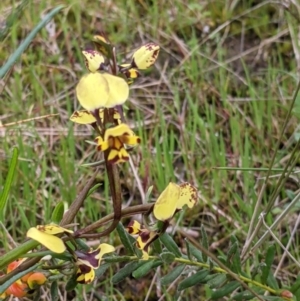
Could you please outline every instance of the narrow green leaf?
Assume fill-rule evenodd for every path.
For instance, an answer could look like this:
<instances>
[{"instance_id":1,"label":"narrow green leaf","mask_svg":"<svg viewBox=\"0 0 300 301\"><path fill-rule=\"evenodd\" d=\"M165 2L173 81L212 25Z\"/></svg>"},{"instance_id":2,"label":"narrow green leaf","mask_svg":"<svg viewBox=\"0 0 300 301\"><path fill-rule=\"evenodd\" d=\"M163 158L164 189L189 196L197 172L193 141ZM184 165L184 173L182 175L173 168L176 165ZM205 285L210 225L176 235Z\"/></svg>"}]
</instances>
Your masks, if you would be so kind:
<instances>
[{"instance_id":1,"label":"narrow green leaf","mask_svg":"<svg viewBox=\"0 0 300 301\"><path fill-rule=\"evenodd\" d=\"M78 282L76 280L77 277L76 274L73 274L68 280L65 287L66 291L71 291L75 289L78 284Z\"/></svg>"},{"instance_id":2,"label":"narrow green leaf","mask_svg":"<svg viewBox=\"0 0 300 301\"><path fill-rule=\"evenodd\" d=\"M141 266L135 270L132 274L133 277L137 279L143 277L148 274L151 270L161 265L162 265L163 262L160 260L151 260L146 262Z\"/></svg>"},{"instance_id":3,"label":"narrow green leaf","mask_svg":"<svg viewBox=\"0 0 300 301\"><path fill-rule=\"evenodd\" d=\"M210 248L209 247L208 239L206 231L204 226L202 224L200 229L201 231L201 238L202 236L201 242L202 246L206 249ZM207 255L202 253L203 262L207 262Z\"/></svg>"},{"instance_id":4,"label":"narrow green leaf","mask_svg":"<svg viewBox=\"0 0 300 301\"><path fill-rule=\"evenodd\" d=\"M232 297L233 300L238 301L250 300L254 298L254 296L251 292L247 291L242 291L244 292L241 292L237 294Z\"/></svg>"},{"instance_id":5,"label":"narrow green leaf","mask_svg":"<svg viewBox=\"0 0 300 301\"><path fill-rule=\"evenodd\" d=\"M91 194L92 194L101 186L103 185L100 183L97 184L95 184L89 191L87 195L88 198Z\"/></svg>"},{"instance_id":6,"label":"narrow green leaf","mask_svg":"<svg viewBox=\"0 0 300 301\"><path fill-rule=\"evenodd\" d=\"M270 271L267 279L267 283L266 281L267 285L268 285L272 288L276 290L280 289L279 288L278 282L277 281L272 272L273 271Z\"/></svg>"},{"instance_id":7,"label":"narrow green leaf","mask_svg":"<svg viewBox=\"0 0 300 301\"><path fill-rule=\"evenodd\" d=\"M148 203L150 198L151 192L152 194L153 186L150 186L147 191L145 195L145 198L144 203Z\"/></svg>"},{"instance_id":8,"label":"narrow green leaf","mask_svg":"<svg viewBox=\"0 0 300 301\"><path fill-rule=\"evenodd\" d=\"M191 287L197 284L202 283L203 283L203 280L209 275L209 271L207 270L201 270L196 273L182 281L178 286L178 290L181 291L189 287Z\"/></svg>"},{"instance_id":9,"label":"narrow green leaf","mask_svg":"<svg viewBox=\"0 0 300 301\"><path fill-rule=\"evenodd\" d=\"M90 249L90 248L86 243L84 240L80 239L77 239L75 240L79 248L80 249L85 251L89 251Z\"/></svg>"},{"instance_id":10,"label":"narrow green leaf","mask_svg":"<svg viewBox=\"0 0 300 301\"><path fill-rule=\"evenodd\" d=\"M59 224L62 219L64 212L64 205L63 201L60 201L55 207L52 213L51 220L54 223Z\"/></svg>"},{"instance_id":11,"label":"narrow green leaf","mask_svg":"<svg viewBox=\"0 0 300 301\"><path fill-rule=\"evenodd\" d=\"M175 255L173 253L169 252L162 252L160 255L160 257L164 263L169 264L173 262L174 262L175 259Z\"/></svg>"},{"instance_id":12,"label":"narrow green leaf","mask_svg":"<svg viewBox=\"0 0 300 301\"><path fill-rule=\"evenodd\" d=\"M51 300L52 301L57 301L59 296L58 293L58 285L57 281L53 281L55 282L52 282L50 290Z\"/></svg>"},{"instance_id":13,"label":"narrow green leaf","mask_svg":"<svg viewBox=\"0 0 300 301\"><path fill-rule=\"evenodd\" d=\"M195 257L198 262L203 262L202 252L196 248L196 247L186 240L187 249L188 257L191 261L193 261Z\"/></svg>"},{"instance_id":14,"label":"narrow green leaf","mask_svg":"<svg viewBox=\"0 0 300 301\"><path fill-rule=\"evenodd\" d=\"M162 243L167 249L167 250L171 252L177 257L181 257L181 253L177 245L171 236L165 232L159 238Z\"/></svg>"},{"instance_id":15,"label":"narrow green leaf","mask_svg":"<svg viewBox=\"0 0 300 301\"><path fill-rule=\"evenodd\" d=\"M236 242L232 244L229 249L226 255L227 255L227 265L230 266L231 264L233 255L236 253L238 246L238 245Z\"/></svg>"},{"instance_id":16,"label":"narrow green leaf","mask_svg":"<svg viewBox=\"0 0 300 301\"><path fill-rule=\"evenodd\" d=\"M0 295L12 284L22 277L29 273L30 272L36 269L41 264L37 263L29 268L17 274L12 277L7 281L1 285L0 286Z\"/></svg>"},{"instance_id":17,"label":"narrow green leaf","mask_svg":"<svg viewBox=\"0 0 300 301\"><path fill-rule=\"evenodd\" d=\"M274 260L275 254L275 245L270 245L266 253L265 264L265 265L261 267L262 272L261 281L264 284L266 284L268 279L269 274L271 271L271 267Z\"/></svg>"},{"instance_id":18,"label":"narrow green leaf","mask_svg":"<svg viewBox=\"0 0 300 301\"><path fill-rule=\"evenodd\" d=\"M207 285L212 288L216 288L224 284L227 279L226 274L216 274L214 278L213 278L208 281L207 280Z\"/></svg>"},{"instance_id":19,"label":"narrow green leaf","mask_svg":"<svg viewBox=\"0 0 300 301\"><path fill-rule=\"evenodd\" d=\"M105 258L105 262L109 263L113 263L126 262L132 261L132 258L129 256L108 256L106 257Z\"/></svg>"},{"instance_id":20,"label":"narrow green leaf","mask_svg":"<svg viewBox=\"0 0 300 301\"><path fill-rule=\"evenodd\" d=\"M140 261L138 262L131 262L126 265L122 268L113 276L111 280L113 284L119 283L127 277L131 275L133 271L134 271L138 268L144 264L144 261Z\"/></svg>"},{"instance_id":21,"label":"narrow green leaf","mask_svg":"<svg viewBox=\"0 0 300 301\"><path fill-rule=\"evenodd\" d=\"M232 245L227 254L227 264L234 273L241 273L242 268L241 267L241 262L240 258L239 245L238 241L235 236L233 236L231 237Z\"/></svg>"},{"instance_id":22,"label":"narrow green leaf","mask_svg":"<svg viewBox=\"0 0 300 301\"><path fill-rule=\"evenodd\" d=\"M211 259L212 258L208 258L209 269L212 270L214 268L215 264L214 263Z\"/></svg>"},{"instance_id":23,"label":"narrow green leaf","mask_svg":"<svg viewBox=\"0 0 300 301\"><path fill-rule=\"evenodd\" d=\"M106 272L111 265L111 263L103 263L105 264L101 264L100 266L95 272L96 277L99 278Z\"/></svg>"},{"instance_id":24,"label":"narrow green leaf","mask_svg":"<svg viewBox=\"0 0 300 301\"><path fill-rule=\"evenodd\" d=\"M300 275L298 275L295 282L293 284L290 289L290 293L291 291L294 295L299 289L300 291Z\"/></svg>"},{"instance_id":25,"label":"narrow green leaf","mask_svg":"<svg viewBox=\"0 0 300 301\"><path fill-rule=\"evenodd\" d=\"M128 254L126 255L134 255L135 253L133 245L135 243L135 239L127 232L122 224L122 223L119 222L116 228L117 231L120 239L124 247Z\"/></svg>"},{"instance_id":26,"label":"narrow green leaf","mask_svg":"<svg viewBox=\"0 0 300 301\"><path fill-rule=\"evenodd\" d=\"M27 253L38 246L40 244L36 241L32 240L28 240L28 241L6 253L5 256L1 256L0 259L0 270L6 267L8 264L21 257L25 254Z\"/></svg>"},{"instance_id":27,"label":"narrow green leaf","mask_svg":"<svg viewBox=\"0 0 300 301\"><path fill-rule=\"evenodd\" d=\"M212 300L217 300L223 297L228 296L236 289L242 285L237 281L232 281L228 283L221 288L216 289L212 294L211 297Z\"/></svg>"},{"instance_id":28,"label":"narrow green leaf","mask_svg":"<svg viewBox=\"0 0 300 301\"><path fill-rule=\"evenodd\" d=\"M153 253L160 254L163 252L162 249L162 245L159 239L155 239L157 240L154 240L154 242L152 242L151 246L153 250Z\"/></svg>"},{"instance_id":29,"label":"narrow green leaf","mask_svg":"<svg viewBox=\"0 0 300 301\"><path fill-rule=\"evenodd\" d=\"M4 209L5 211L6 204L11 186L13 181L14 176L18 160L18 149L16 148L14 148L12 154L11 160L10 160L8 173L6 178L2 192L0 196L0 217L2 221L3 219L3 218L5 214Z\"/></svg>"},{"instance_id":30,"label":"narrow green leaf","mask_svg":"<svg viewBox=\"0 0 300 301\"><path fill-rule=\"evenodd\" d=\"M65 7L61 5L55 8L42 19L28 35L17 49L17 50L12 53L8 60L0 69L0 79L1 79L19 58L22 54L27 48L36 35L53 17L60 11Z\"/></svg>"},{"instance_id":31,"label":"narrow green leaf","mask_svg":"<svg viewBox=\"0 0 300 301\"><path fill-rule=\"evenodd\" d=\"M162 285L167 285L171 283L181 275L185 267L186 266L182 264L177 266L173 269L172 268L171 272L161 278L161 281L160 281Z\"/></svg>"},{"instance_id":32,"label":"narrow green leaf","mask_svg":"<svg viewBox=\"0 0 300 301\"><path fill-rule=\"evenodd\" d=\"M224 256L218 256L217 258L225 265L227 266L227 258Z\"/></svg>"}]
</instances>

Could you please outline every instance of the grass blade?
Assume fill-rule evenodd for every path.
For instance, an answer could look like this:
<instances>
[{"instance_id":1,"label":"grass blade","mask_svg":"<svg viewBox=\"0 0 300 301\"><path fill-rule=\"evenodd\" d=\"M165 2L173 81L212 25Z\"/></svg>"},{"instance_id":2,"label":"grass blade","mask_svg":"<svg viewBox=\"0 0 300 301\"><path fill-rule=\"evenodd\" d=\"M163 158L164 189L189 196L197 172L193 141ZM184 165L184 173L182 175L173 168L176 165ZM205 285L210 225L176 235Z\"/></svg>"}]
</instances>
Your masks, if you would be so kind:
<instances>
[{"instance_id":1,"label":"grass blade","mask_svg":"<svg viewBox=\"0 0 300 301\"><path fill-rule=\"evenodd\" d=\"M17 163L18 159L18 149L16 148L14 148L11 160L9 166L8 174L5 182L3 190L0 196L0 216L1 220L3 220L4 212L10 189L14 176Z\"/></svg>"},{"instance_id":2,"label":"grass blade","mask_svg":"<svg viewBox=\"0 0 300 301\"><path fill-rule=\"evenodd\" d=\"M3 78L4 76L7 72L19 58L29 45L36 35L53 17L60 11L65 7L61 5L55 8L43 18L29 34L15 52L10 56L8 60L0 69L0 78Z\"/></svg>"}]
</instances>

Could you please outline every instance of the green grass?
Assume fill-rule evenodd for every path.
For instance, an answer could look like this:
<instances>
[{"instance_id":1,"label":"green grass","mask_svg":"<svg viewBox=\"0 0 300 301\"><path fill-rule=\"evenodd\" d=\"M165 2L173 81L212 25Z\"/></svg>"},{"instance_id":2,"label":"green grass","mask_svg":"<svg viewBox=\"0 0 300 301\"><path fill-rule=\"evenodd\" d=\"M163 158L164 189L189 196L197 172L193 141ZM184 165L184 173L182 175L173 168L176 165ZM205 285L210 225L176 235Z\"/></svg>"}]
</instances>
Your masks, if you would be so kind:
<instances>
[{"instance_id":1,"label":"green grass","mask_svg":"<svg viewBox=\"0 0 300 301\"><path fill-rule=\"evenodd\" d=\"M142 144L131 152L138 175L137 180L128 163L121 167L121 181L125 203L141 204L143 199L136 181L140 181L144 193L153 185L151 201L155 200L169 182L191 182L200 190L201 196L198 206L190 213L187 209L182 217L178 214L178 227L187 226L197 234L195 239L199 241L199 226L204 225L208 234L212 252L216 254L226 254L232 232L238 239L242 250L257 200L267 172L250 168L269 168L297 85L298 78L297 57L299 49L292 44L298 42L298 24L291 13L299 15L293 4L287 12L281 5L267 4L257 8L254 1L197 1L96 1L64 1L66 8L54 18L55 32L51 37L45 28L41 30L4 80L0 82L0 123L5 124L54 113L56 116L0 128L0 192L4 184L13 147L19 147L19 160L0 235L1 255L14 247L14 243L23 243L28 227L50 222L53 209L59 201L63 201L67 209L92 173L92 169L79 165L100 159L94 147L84 141L96 138L90 128L70 123L69 117L79 106L74 91L76 84L85 71L81 50L91 45L90 40L95 32L103 29L117 47L119 58L129 61L132 51L146 41L154 41L162 47L156 65L131 88L130 100L126 102L128 122L142 139ZM77 300L89 300L91 293L110 296L99 300L159 300L158 291L165 294L164 300L209 300L209 289L203 286L176 293L176 286L167 290L154 281L150 290L150 278L128 279L123 283L113 286L108 279L123 265L114 266L96 283L79 289ZM14 20L0 45L0 66L5 62L40 19L40 15L58 4L54 1L29 1L21 15ZM87 225L112 212L112 205L106 176L102 167L96 182L103 184L89 198L75 220L80 225ZM299 136L295 131L298 125L299 113L299 96L296 101L294 113L280 142L273 168L284 168ZM298 194L298 174L288 179L279 192L271 211L265 218L269 226L290 202L289 193ZM277 278L281 287L292 286L299 271L288 255ZM288 214L274 233L284 245L291 237L297 210L294 214ZM276 247L275 268L285 251L270 236L267 241L255 251L252 261L253 265L258 265L268 246L274 243ZM268 180L259 212L263 211L278 183L278 178L272 178ZM1 1L0 16L5 20L13 9L12 1ZM299 258L299 238L296 231L289 251L295 258ZM113 233L105 241L121 246L117 236ZM267 231L262 225L252 245ZM179 245L184 246L181 232L174 236ZM169 272L167 264L157 275ZM230 167L244 168L250 171L230 170ZM245 54L246 51L259 45L259 49ZM276 35L286 30L285 34L276 39ZM232 18L237 18L225 26ZM146 298L149 289L150 297Z\"/></svg>"}]
</instances>

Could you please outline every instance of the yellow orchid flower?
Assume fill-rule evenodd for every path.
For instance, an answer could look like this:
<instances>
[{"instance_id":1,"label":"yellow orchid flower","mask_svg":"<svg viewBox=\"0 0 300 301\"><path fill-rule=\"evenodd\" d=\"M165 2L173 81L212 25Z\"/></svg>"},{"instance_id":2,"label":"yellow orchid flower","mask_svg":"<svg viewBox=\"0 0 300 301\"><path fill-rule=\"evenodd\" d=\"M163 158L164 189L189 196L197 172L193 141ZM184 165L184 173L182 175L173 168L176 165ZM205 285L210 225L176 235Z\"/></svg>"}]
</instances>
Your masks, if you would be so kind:
<instances>
[{"instance_id":1,"label":"yellow orchid flower","mask_svg":"<svg viewBox=\"0 0 300 301\"><path fill-rule=\"evenodd\" d=\"M134 135L133 131L126 124L122 123L106 130L104 135L104 139L99 135L95 140L98 145L97 149L100 151L105 151L109 149L108 162L113 163L119 163L124 162L129 160L129 155L125 149L124 144L129 145L136 145L140 143L140 138Z\"/></svg>"},{"instance_id":2,"label":"yellow orchid flower","mask_svg":"<svg viewBox=\"0 0 300 301\"><path fill-rule=\"evenodd\" d=\"M76 257L77 255L76 262L78 269L76 274L77 278L77 282L82 283L88 283L92 282L95 276L95 272L94 269L97 269L100 265L100 263L104 254L110 253L114 252L115 248L111 245L104 243L103 243L99 245L97 249L87 252L79 251L75 251Z\"/></svg>"},{"instance_id":3,"label":"yellow orchid flower","mask_svg":"<svg viewBox=\"0 0 300 301\"><path fill-rule=\"evenodd\" d=\"M105 69L105 65L104 64L105 60L104 58L98 51L94 50L85 50L81 52L84 55L85 59L85 64L88 70L93 73L100 70L104 70Z\"/></svg>"},{"instance_id":4,"label":"yellow orchid flower","mask_svg":"<svg viewBox=\"0 0 300 301\"><path fill-rule=\"evenodd\" d=\"M105 106L109 98L110 89L107 81L101 73L88 73L81 78L78 83L76 87L76 94L79 101L82 107L87 110L92 111L100 108Z\"/></svg>"},{"instance_id":5,"label":"yellow orchid flower","mask_svg":"<svg viewBox=\"0 0 300 301\"><path fill-rule=\"evenodd\" d=\"M122 78L106 73L100 73L96 72L87 74L82 77L76 87L76 94L79 101L83 108L89 111L101 108L111 108L117 105L123 104L127 99L129 95L129 87L126 81Z\"/></svg>"},{"instance_id":6,"label":"yellow orchid flower","mask_svg":"<svg viewBox=\"0 0 300 301\"><path fill-rule=\"evenodd\" d=\"M95 276L95 270L91 267L83 264L79 264L78 267L76 274L76 281L79 283L84 284L88 284L92 282L94 280Z\"/></svg>"},{"instance_id":7,"label":"yellow orchid flower","mask_svg":"<svg viewBox=\"0 0 300 301\"><path fill-rule=\"evenodd\" d=\"M183 183L180 185L171 182L161 194L155 203L153 209L153 214L157 220L165 221L173 217L176 211L177 210L181 210L186 204L190 209L194 206L197 201L197 191L195 187L188 183Z\"/></svg>"},{"instance_id":8,"label":"yellow orchid flower","mask_svg":"<svg viewBox=\"0 0 300 301\"><path fill-rule=\"evenodd\" d=\"M31 238L37 241L53 252L58 253L63 253L66 249L66 247L64 243L61 238L55 236L56 234L67 233L73 233L73 231L64 228L54 224L51 224L47 225L38 225L40 226L30 228L27 232L27 237Z\"/></svg>"},{"instance_id":9,"label":"yellow orchid flower","mask_svg":"<svg viewBox=\"0 0 300 301\"><path fill-rule=\"evenodd\" d=\"M136 244L137 248L141 250L143 254L142 259L147 260L149 259L150 245L152 242L158 238L158 234L154 231L150 231L142 226L140 223L135 220L132 220L128 225L126 228L127 232L132 235L138 235L136 240Z\"/></svg>"},{"instance_id":10,"label":"yellow orchid flower","mask_svg":"<svg viewBox=\"0 0 300 301\"><path fill-rule=\"evenodd\" d=\"M147 43L139 48L133 55L132 60L131 66L134 68L140 69L141 70L146 69L153 65L155 62L158 56L160 48L158 44L152 43Z\"/></svg>"}]
</instances>

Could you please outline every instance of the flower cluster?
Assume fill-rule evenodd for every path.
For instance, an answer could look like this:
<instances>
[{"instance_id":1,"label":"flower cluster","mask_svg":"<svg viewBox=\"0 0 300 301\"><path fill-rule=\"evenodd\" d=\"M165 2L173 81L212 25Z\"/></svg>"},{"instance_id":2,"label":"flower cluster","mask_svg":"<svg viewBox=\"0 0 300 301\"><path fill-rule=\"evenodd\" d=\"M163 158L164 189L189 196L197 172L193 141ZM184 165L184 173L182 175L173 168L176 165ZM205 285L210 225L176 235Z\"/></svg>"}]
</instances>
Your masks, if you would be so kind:
<instances>
[{"instance_id":1,"label":"flower cluster","mask_svg":"<svg viewBox=\"0 0 300 301\"><path fill-rule=\"evenodd\" d=\"M24 297L33 293L36 288L42 285L47 281L46 277L43 273L39 272L30 272L9 286L7 290L1 295L0 296L1 299L6 297L8 296L12 296L20 298ZM7 269L7 273L9 273L18 267L25 259L18 259L8 265Z\"/></svg>"},{"instance_id":2,"label":"flower cluster","mask_svg":"<svg viewBox=\"0 0 300 301\"><path fill-rule=\"evenodd\" d=\"M171 182L160 195L153 207L153 214L156 219L168 225L168 221L173 217L176 212L182 209L186 206L191 209L197 202L197 189L189 183L183 183L179 185ZM159 231L152 231L142 226L138 221L132 220L126 228L129 234L137 236L136 241L136 247L141 250L143 253L142 259L149 259L150 244L159 237Z\"/></svg>"},{"instance_id":3,"label":"flower cluster","mask_svg":"<svg viewBox=\"0 0 300 301\"><path fill-rule=\"evenodd\" d=\"M97 50L87 50L81 51L85 59L85 64L89 72L80 79L76 87L76 94L79 102L85 110L75 111L69 120L82 124L90 124L96 129L100 126L99 130L100 134L96 139L98 151L107 152L106 158L109 163L121 163L129 160L129 155L127 150L127 146L134 146L140 143L140 138L134 135L133 131L126 124L121 122L121 116L115 108L121 105L127 100L129 93L129 85L140 75L139 70L144 70L153 65L157 58L159 53L159 46L153 43L148 43L139 48L133 55L130 63L122 64L115 66L115 75L108 73L109 65L109 59L114 58L114 49L106 38L102 36L94 36L94 42ZM113 108L113 115L112 120L115 122L108 127L101 128L104 122L104 110Z\"/></svg>"},{"instance_id":4,"label":"flower cluster","mask_svg":"<svg viewBox=\"0 0 300 301\"><path fill-rule=\"evenodd\" d=\"M136 243L136 247L141 250L143 254L142 259L147 260L149 257L150 248L150 244L156 239L158 238L158 236L157 232L153 231L151 231L142 226L138 221L132 220L128 225L126 229L128 233L132 235L137 236Z\"/></svg>"},{"instance_id":5,"label":"flower cluster","mask_svg":"<svg viewBox=\"0 0 300 301\"><path fill-rule=\"evenodd\" d=\"M77 282L82 283L89 283L94 280L95 276L95 269L99 268L102 257L105 254L113 252L115 249L114 247L108 244L103 243L99 245L97 249L86 252L85 251L77 250L73 253L73 260L77 266L76 277ZM49 225L39 226L30 228L27 233L27 237L29 237L37 241L53 252L56 253L62 253L66 250L66 246L64 242L61 238L55 235L66 233L64 234L70 234L74 232L54 224Z\"/></svg>"},{"instance_id":6,"label":"flower cluster","mask_svg":"<svg viewBox=\"0 0 300 301\"><path fill-rule=\"evenodd\" d=\"M104 152L104 154L113 203L114 213L114 221L107 231L95 234L97 238L114 230L122 216L122 201L120 179L115 166L111 167L106 163L115 164L129 161L129 149L139 144L141 140L124 121L123 110L122 106L129 97L129 86L141 75L141 71L151 67L155 62L158 56L160 48L156 43L148 43L135 50L129 62L117 64L115 49L105 36L94 36L95 50L86 50L82 51L88 73L82 76L76 86L75 92L78 100L83 109L74 112L70 118L73 122L92 126L97 134L95 141L97 151ZM95 249L88 250L87 246L79 248L80 242L74 238L84 237L70 230L54 224L31 227L27 232L27 237L36 241L51 251L51 263L54 263L51 269L62 269L69 275L71 270L73 274L70 282L85 284L91 283L95 279L96 271L99 268L104 255L115 251L115 247L106 243L102 243ZM156 225L145 226L134 220L130 222L127 228L128 233L136 237L136 247L141 251L143 260L149 260L150 246L169 225L169 221L175 213L185 207L192 208L197 200L197 189L188 183L177 184L169 183L150 210L157 221ZM5 298L10 295L21 298L27 295L46 282L46 276L39 272L30 272L12 284L0 297ZM15 261L8 265L7 274L18 267L25 259ZM65 259L69 264L59 264Z\"/></svg>"},{"instance_id":7,"label":"flower cluster","mask_svg":"<svg viewBox=\"0 0 300 301\"><path fill-rule=\"evenodd\" d=\"M104 137L98 136L95 140L98 146L97 149L100 151L110 150L107 158L108 162L113 163L117 163L124 162L129 160L129 155L124 145L128 145L132 146L136 145L141 142L139 136L135 136L133 132L126 124L122 123L112 128L106 129Z\"/></svg>"}]
</instances>

